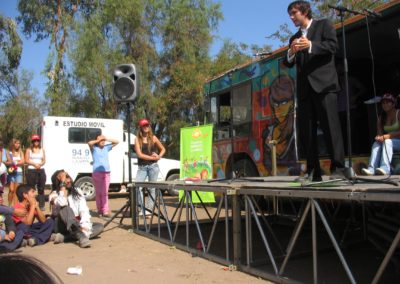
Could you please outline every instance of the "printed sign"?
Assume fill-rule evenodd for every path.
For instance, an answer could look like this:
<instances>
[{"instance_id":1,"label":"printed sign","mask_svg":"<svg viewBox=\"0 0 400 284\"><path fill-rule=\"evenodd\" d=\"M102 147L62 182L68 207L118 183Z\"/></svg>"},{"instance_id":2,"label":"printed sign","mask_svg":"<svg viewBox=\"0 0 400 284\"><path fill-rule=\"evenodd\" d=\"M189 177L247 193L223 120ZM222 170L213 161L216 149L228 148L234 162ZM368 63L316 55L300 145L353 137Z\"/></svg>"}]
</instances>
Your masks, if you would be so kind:
<instances>
[{"instance_id":1,"label":"printed sign","mask_svg":"<svg viewBox=\"0 0 400 284\"><path fill-rule=\"evenodd\" d=\"M213 125L203 125L205 126L200 126L184 128L181 129L180 144L180 155L181 159L180 172L180 178L184 180L189 180L194 182L203 180L212 179L212 141ZM192 191L192 203L200 203L199 196L202 202L207 203L215 202L214 193L212 192L205 192L197 191L197 194ZM184 191L180 191L179 197L181 198Z\"/></svg>"}]
</instances>

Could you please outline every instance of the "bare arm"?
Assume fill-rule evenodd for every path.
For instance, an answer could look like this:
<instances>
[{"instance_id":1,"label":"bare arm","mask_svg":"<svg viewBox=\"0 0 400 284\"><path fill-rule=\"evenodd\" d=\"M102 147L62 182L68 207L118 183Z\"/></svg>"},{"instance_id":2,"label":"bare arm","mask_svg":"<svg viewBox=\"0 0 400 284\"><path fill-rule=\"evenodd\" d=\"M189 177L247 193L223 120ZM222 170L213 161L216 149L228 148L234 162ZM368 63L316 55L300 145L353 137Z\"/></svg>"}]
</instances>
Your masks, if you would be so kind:
<instances>
[{"instance_id":1,"label":"bare arm","mask_svg":"<svg viewBox=\"0 0 400 284\"><path fill-rule=\"evenodd\" d=\"M40 165L41 166L43 166L46 162L46 158L45 151L46 150L42 149L43 154L42 161Z\"/></svg>"},{"instance_id":2,"label":"bare arm","mask_svg":"<svg viewBox=\"0 0 400 284\"><path fill-rule=\"evenodd\" d=\"M36 202L36 209L35 207L37 214L38 220L42 223L44 223L46 220L46 218L44 214L41 210L39 206L39 204L40 203Z\"/></svg>"},{"instance_id":3,"label":"bare arm","mask_svg":"<svg viewBox=\"0 0 400 284\"><path fill-rule=\"evenodd\" d=\"M98 139L95 139L88 142L89 147L92 148L93 148L94 145L101 141L100 137L102 136L99 136Z\"/></svg>"},{"instance_id":4,"label":"bare arm","mask_svg":"<svg viewBox=\"0 0 400 284\"><path fill-rule=\"evenodd\" d=\"M31 161L30 158L31 149L29 148L28 148L25 153L25 161L27 165L30 165L35 166L36 164Z\"/></svg>"},{"instance_id":5,"label":"bare arm","mask_svg":"<svg viewBox=\"0 0 400 284\"><path fill-rule=\"evenodd\" d=\"M120 142L118 140L114 139L106 139L106 141L111 142L112 146L113 147L114 147Z\"/></svg>"},{"instance_id":6,"label":"bare arm","mask_svg":"<svg viewBox=\"0 0 400 284\"><path fill-rule=\"evenodd\" d=\"M165 147L162 144L156 136L153 136L153 140L154 144L158 147L159 151L158 157L159 159L163 157L166 151Z\"/></svg>"},{"instance_id":7,"label":"bare arm","mask_svg":"<svg viewBox=\"0 0 400 284\"><path fill-rule=\"evenodd\" d=\"M388 139L399 138L400 136L400 131L393 131L395 132L391 132L383 135L383 140ZM396 113L397 119L398 122L399 120L399 113Z\"/></svg>"},{"instance_id":8,"label":"bare arm","mask_svg":"<svg viewBox=\"0 0 400 284\"><path fill-rule=\"evenodd\" d=\"M22 151L20 151L20 159L17 163L17 166L23 166L25 163L25 159L24 155Z\"/></svg>"},{"instance_id":9,"label":"bare arm","mask_svg":"<svg viewBox=\"0 0 400 284\"><path fill-rule=\"evenodd\" d=\"M383 117L379 116L377 122L377 135L381 135L383 134L382 121L381 122L382 118Z\"/></svg>"},{"instance_id":10,"label":"bare arm","mask_svg":"<svg viewBox=\"0 0 400 284\"><path fill-rule=\"evenodd\" d=\"M8 151L6 151L6 161L4 162L6 166L12 166L13 164L13 162L10 155ZM2 150L5 151L5 149Z\"/></svg>"},{"instance_id":11,"label":"bare arm","mask_svg":"<svg viewBox=\"0 0 400 284\"><path fill-rule=\"evenodd\" d=\"M32 199L29 199L28 201L30 205L28 212L25 218L22 219L22 222L27 225L32 225L33 222L35 217L36 201L33 197Z\"/></svg>"},{"instance_id":12,"label":"bare arm","mask_svg":"<svg viewBox=\"0 0 400 284\"><path fill-rule=\"evenodd\" d=\"M144 154L141 150L141 147L140 147L138 138L136 138L135 141L135 151L137 155L138 158L145 160L154 161L159 160L156 157Z\"/></svg>"}]
</instances>

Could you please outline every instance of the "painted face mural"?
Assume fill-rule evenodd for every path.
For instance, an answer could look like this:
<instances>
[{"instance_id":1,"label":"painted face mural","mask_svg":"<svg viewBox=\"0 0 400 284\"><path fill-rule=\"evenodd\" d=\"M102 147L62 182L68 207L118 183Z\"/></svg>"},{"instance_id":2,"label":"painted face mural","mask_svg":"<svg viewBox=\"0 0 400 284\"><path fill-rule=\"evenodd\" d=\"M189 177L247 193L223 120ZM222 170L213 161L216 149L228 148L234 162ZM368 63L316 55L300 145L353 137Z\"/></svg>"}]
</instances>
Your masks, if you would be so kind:
<instances>
[{"instance_id":1,"label":"painted face mural","mask_svg":"<svg viewBox=\"0 0 400 284\"><path fill-rule=\"evenodd\" d=\"M277 162L278 166L283 166L288 167L288 172L295 174L293 171L298 172L298 166L295 162L296 156L294 138L294 82L292 78L286 75L283 75L276 77L269 87L269 99L272 115L272 124L266 124L262 134L264 155L263 160L268 172L271 172L271 167L272 163L271 158L271 148L269 144L272 140L276 141L276 148Z\"/></svg>"}]
</instances>

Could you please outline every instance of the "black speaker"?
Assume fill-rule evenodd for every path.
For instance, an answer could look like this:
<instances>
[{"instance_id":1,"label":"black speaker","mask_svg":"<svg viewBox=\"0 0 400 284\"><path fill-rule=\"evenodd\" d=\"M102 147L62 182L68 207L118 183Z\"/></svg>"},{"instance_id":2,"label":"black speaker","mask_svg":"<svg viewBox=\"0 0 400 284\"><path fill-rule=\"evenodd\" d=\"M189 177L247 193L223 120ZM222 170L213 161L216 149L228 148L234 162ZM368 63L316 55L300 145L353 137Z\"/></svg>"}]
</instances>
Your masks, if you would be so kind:
<instances>
[{"instance_id":1,"label":"black speaker","mask_svg":"<svg viewBox=\"0 0 400 284\"><path fill-rule=\"evenodd\" d=\"M117 102L131 102L135 101L139 93L138 73L134 64L121 64L116 66L113 73L113 84L114 82L113 91L114 97Z\"/></svg>"}]
</instances>

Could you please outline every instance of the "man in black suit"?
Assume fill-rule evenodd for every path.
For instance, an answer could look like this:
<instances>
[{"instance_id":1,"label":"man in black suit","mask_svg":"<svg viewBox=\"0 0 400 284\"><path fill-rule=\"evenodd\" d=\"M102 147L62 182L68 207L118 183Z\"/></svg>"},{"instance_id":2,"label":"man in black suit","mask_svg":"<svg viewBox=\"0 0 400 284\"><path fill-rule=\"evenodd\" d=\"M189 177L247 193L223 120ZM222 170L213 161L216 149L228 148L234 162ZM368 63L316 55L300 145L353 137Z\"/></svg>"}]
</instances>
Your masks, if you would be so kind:
<instances>
[{"instance_id":1,"label":"man in black suit","mask_svg":"<svg viewBox=\"0 0 400 284\"><path fill-rule=\"evenodd\" d=\"M322 130L331 160L331 174L337 176L344 176L344 151L342 135L337 109L337 93L340 89L334 59L337 47L337 40L336 33L331 23L327 19L317 20L312 19L312 11L308 1L294 1L288 7L289 16L299 30L289 41L289 48L285 63L289 67L296 65L297 71L297 87L298 121L300 144L307 154L307 173L312 181L322 181L318 154L317 135L318 124Z\"/></svg>"}]
</instances>

